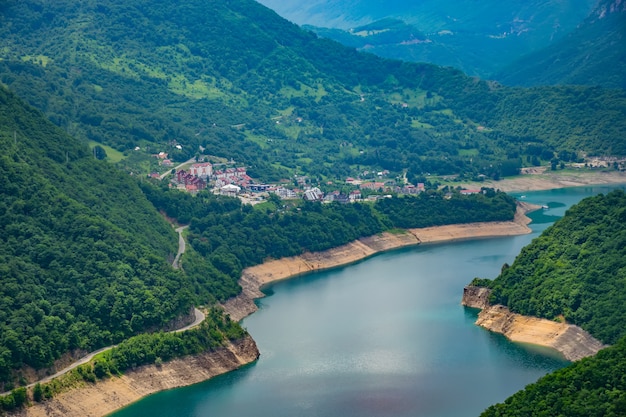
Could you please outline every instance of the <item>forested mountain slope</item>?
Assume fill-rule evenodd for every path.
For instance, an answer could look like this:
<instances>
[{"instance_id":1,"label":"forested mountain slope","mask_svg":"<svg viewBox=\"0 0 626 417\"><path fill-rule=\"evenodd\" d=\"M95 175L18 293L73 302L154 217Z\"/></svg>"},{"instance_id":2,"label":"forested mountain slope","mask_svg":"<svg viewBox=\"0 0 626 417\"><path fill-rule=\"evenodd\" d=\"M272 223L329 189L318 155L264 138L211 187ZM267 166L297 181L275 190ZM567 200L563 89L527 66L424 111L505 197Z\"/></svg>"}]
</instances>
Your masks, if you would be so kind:
<instances>
[{"instance_id":1,"label":"forested mountain slope","mask_svg":"<svg viewBox=\"0 0 626 417\"><path fill-rule=\"evenodd\" d=\"M600 340L615 345L601 351L594 357L586 358L551 374L528 386L505 401L487 409L482 416L534 416L538 415L571 416L622 416L626 414L626 387L624 376L626 369L626 250L626 194L622 191L614 191L606 195L601 195L584 200L567 211L566 215L525 248L510 267L505 266L500 276L490 283L481 281L493 288L493 302L506 304L514 312L554 319L563 319L583 327Z\"/></svg>"},{"instance_id":2,"label":"forested mountain slope","mask_svg":"<svg viewBox=\"0 0 626 417\"><path fill-rule=\"evenodd\" d=\"M493 77L505 84L526 86L541 85L576 84L581 85L596 85L605 87L626 89L626 18L626 4L618 0L603 0L584 22L565 38L546 48L519 59Z\"/></svg>"},{"instance_id":3,"label":"forested mountain slope","mask_svg":"<svg viewBox=\"0 0 626 417\"><path fill-rule=\"evenodd\" d=\"M270 181L305 172L318 178L339 178L367 168L386 169L399 173L407 168L412 176L455 173L505 175L538 156L546 162L556 156L567 161L581 154L626 154L620 132L626 131L626 93L580 88L509 89L464 76L458 71L425 64L402 63L360 53L304 31L251 0L213 1L188 0L175 4L165 1L60 1L12 0L0 4L0 58L0 80L72 135L123 150L128 158L119 163L136 172L132 162L140 153L169 152L172 159L182 161L196 154L200 145L206 154L226 157L247 165L252 175Z\"/></svg>"},{"instance_id":4,"label":"forested mountain slope","mask_svg":"<svg viewBox=\"0 0 626 417\"><path fill-rule=\"evenodd\" d=\"M422 198L387 199L376 206L365 204L323 206L311 203L285 211L284 207L254 209L233 198L203 193L196 197L145 182L140 184L131 176L102 161L98 161L83 143L69 136L9 92L0 87L0 283L0 393L22 382L24 368L45 369L63 354L76 350L87 351L125 340L135 334L160 329L173 318L188 311L193 304L211 306L239 293L237 282L243 267L263 262L268 257L280 257L333 247L392 228L496 220L511 220L516 203L505 194L487 190L482 194L444 199L442 193L424 193ZM223 338L242 337L243 329L223 318L221 311L213 310L200 330L179 336L159 334L144 336L124 342L105 359L108 369L123 371L126 367L219 346ZM174 270L169 264L177 250L176 235L154 206L180 220L191 223L190 245L184 256L184 270ZM0 398L0 410L13 408L21 394ZM84 378L95 378L90 367ZM100 369L97 377L107 376L108 371Z\"/></svg>"},{"instance_id":5,"label":"forested mountain slope","mask_svg":"<svg viewBox=\"0 0 626 417\"><path fill-rule=\"evenodd\" d=\"M177 251L177 238L172 229L145 198L133 179L106 163L95 160L85 144L70 137L46 120L35 110L25 106L12 94L0 87L0 283L0 393L14 370L26 366L37 368L48 366L63 353L76 349L89 350L118 341L140 331L161 326L166 322L189 309L193 299L193 291L182 275L174 271L167 262Z\"/></svg>"},{"instance_id":6,"label":"forested mountain slope","mask_svg":"<svg viewBox=\"0 0 626 417\"><path fill-rule=\"evenodd\" d=\"M538 382L529 385L509 398L504 403L493 405L480 415L482 417L523 417L548 416L589 417L620 417L626 415L626 383L624 376L626 369L626 338L622 338L615 346L600 351L596 356L583 359L563 369L554 372L542 378Z\"/></svg>"},{"instance_id":7,"label":"forested mountain slope","mask_svg":"<svg viewBox=\"0 0 626 417\"><path fill-rule=\"evenodd\" d=\"M588 198L568 210L565 216L544 232L529 245L523 249L510 267L505 266L500 276L488 284L493 290L491 302L508 306L513 312L550 319L562 319L581 327L603 342L611 345L626 334L626 258L626 194L620 190L608 194Z\"/></svg>"}]
</instances>

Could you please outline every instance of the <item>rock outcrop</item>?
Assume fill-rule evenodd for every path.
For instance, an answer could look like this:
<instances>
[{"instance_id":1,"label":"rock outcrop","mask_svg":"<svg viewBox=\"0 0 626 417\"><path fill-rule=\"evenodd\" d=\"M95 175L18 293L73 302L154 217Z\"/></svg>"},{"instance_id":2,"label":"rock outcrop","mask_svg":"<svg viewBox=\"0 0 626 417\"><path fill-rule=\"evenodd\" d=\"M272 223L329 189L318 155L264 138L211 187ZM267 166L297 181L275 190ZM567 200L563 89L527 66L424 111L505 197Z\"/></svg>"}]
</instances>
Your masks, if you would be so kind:
<instances>
[{"instance_id":1,"label":"rock outcrop","mask_svg":"<svg viewBox=\"0 0 626 417\"><path fill-rule=\"evenodd\" d=\"M482 309L489 307L489 298L491 294L491 290L487 288L469 285L464 288L463 296L462 299L461 304L468 307Z\"/></svg>"}]
</instances>

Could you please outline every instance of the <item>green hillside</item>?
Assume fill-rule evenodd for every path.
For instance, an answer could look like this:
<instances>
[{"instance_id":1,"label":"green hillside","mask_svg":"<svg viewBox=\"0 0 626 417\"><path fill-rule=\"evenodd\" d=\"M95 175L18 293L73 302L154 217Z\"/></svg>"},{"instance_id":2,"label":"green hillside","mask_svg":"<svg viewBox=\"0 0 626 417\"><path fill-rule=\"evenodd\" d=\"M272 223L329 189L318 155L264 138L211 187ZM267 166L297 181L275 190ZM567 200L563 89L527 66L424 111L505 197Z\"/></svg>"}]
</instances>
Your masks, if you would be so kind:
<instances>
[{"instance_id":1,"label":"green hillside","mask_svg":"<svg viewBox=\"0 0 626 417\"><path fill-rule=\"evenodd\" d=\"M626 334L624 323L626 319L626 251L626 194L622 191L614 191L609 194L588 198L568 210L565 216L544 232L529 245L524 248L510 267L505 267L500 275L488 285L493 288L492 301L509 307L512 311L525 315L554 319L562 318L569 322L580 326L605 343L612 344Z\"/></svg>"},{"instance_id":2,"label":"green hillside","mask_svg":"<svg viewBox=\"0 0 626 417\"><path fill-rule=\"evenodd\" d=\"M44 3L28 0L3 3L0 15L0 80L73 136L116 148L127 156L118 163L128 171L145 174L157 164L149 155L164 150L177 162L201 153L232 159L248 166L253 177L273 181L303 172L317 179L341 178L369 169L387 169L396 174L408 169L411 179L430 173L500 176L517 172L515 167L533 163L547 163L555 157L568 161L583 154L626 154L620 132L626 131L626 93L578 88L510 89L464 76L458 71L425 64L402 63L360 53L303 31L259 4L246 0L228 2L191 0L176 5L165 1L84 1L79 4L65 0Z\"/></svg>"},{"instance_id":3,"label":"green hillside","mask_svg":"<svg viewBox=\"0 0 626 417\"><path fill-rule=\"evenodd\" d=\"M540 379L537 383L531 384L509 398L504 403L493 405L480 415L482 417L525 417L548 416L589 417L620 417L626 415L626 384L624 377L626 370L626 339L622 338L614 347L606 348L593 357L583 359L563 369L559 370Z\"/></svg>"},{"instance_id":4,"label":"green hillside","mask_svg":"<svg viewBox=\"0 0 626 417\"><path fill-rule=\"evenodd\" d=\"M505 84L522 86L572 84L581 85L594 85L606 87L626 89L626 17L626 7L622 2L610 0L601 1L595 10L584 22L565 38L548 47L521 58L492 77Z\"/></svg>"},{"instance_id":5,"label":"green hillside","mask_svg":"<svg viewBox=\"0 0 626 417\"><path fill-rule=\"evenodd\" d=\"M48 367L63 354L74 351L90 351L125 339L137 333L161 328L172 319L188 311L193 304L210 302L215 298L197 294L197 283L169 265L178 248L176 233L145 197L134 179L105 162L95 160L86 145L69 136L46 120L35 110L22 104L14 95L0 87L0 299L0 393L18 383L24 366L39 369Z\"/></svg>"},{"instance_id":6,"label":"green hillside","mask_svg":"<svg viewBox=\"0 0 626 417\"><path fill-rule=\"evenodd\" d=\"M510 267L505 265L500 276L491 282L478 281L493 288L493 302L507 304L512 311L551 319L563 319L580 326L602 341L615 345L601 351L594 357L584 359L545 377L509 398L503 403L488 408L482 415L486 416L622 416L626 414L626 386L624 378L626 367L626 294L626 194L621 190L586 199L567 211L566 215L525 248Z\"/></svg>"},{"instance_id":7,"label":"green hillside","mask_svg":"<svg viewBox=\"0 0 626 417\"><path fill-rule=\"evenodd\" d=\"M86 145L64 133L6 90L0 87L0 177L2 185L0 207L0 392L26 382L23 372L27 366L36 370L50 367L56 359L69 352L86 352L118 342L124 342L105 358L106 369L83 369L82 379L89 380L127 369L127 367L219 346L224 338L242 337L243 330L216 310L210 312L210 320L197 331L178 334L135 335L160 329L173 318L189 311L192 305L212 306L239 293L237 282L244 267L275 258L333 247L396 227L417 227L442 224L511 219L516 208L512 198L488 189L484 193L468 196L455 193L445 200L443 192L432 191L416 197L386 199L376 204L323 205L311 203L285 208L276 197L263 207L243 206L239 200L203 192L195 197L163 185L143 182L94 157ZM189 245L183 259L184 271L169 266L178 248L176 234L155 207L171 217L190 223ZM10 409L21 403L19 390L12 395L0 398L0 409ZM52 395L57 388L48 387L46 392Z\"/></svg>"}]
</instances>

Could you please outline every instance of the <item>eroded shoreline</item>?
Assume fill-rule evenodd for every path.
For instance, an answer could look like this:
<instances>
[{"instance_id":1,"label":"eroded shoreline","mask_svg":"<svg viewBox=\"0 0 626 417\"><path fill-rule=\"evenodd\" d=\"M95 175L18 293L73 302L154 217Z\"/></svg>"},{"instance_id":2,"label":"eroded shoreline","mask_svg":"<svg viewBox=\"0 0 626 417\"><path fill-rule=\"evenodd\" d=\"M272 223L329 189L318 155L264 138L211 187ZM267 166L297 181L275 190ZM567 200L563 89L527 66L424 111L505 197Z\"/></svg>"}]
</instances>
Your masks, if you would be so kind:
<instances>
[{"instance_id":1,"label":"eroded shoreline","mask_svg":"<svg viewBox=\"0 0 626 417\"><path fill-rule=\"evenodd\" d=\"M119 378L112 378L63 393L44 403L36 403L32 406L9 414L22 417L65 416L69 417L104 416L156 392L198 383L220 374L236 369L257 359L259 354L254 341L250 336L236 344L209 354L185 357L164 364L158 369L153 365L138 368ZM384 233L380 235L364 238L332 250L273 261L245 270L240 280L243 290L241 294L225 303L225 309L232 319L239 321L258 309L253 300L264 296L260 289L265 285L302 274L349 264L362 260L377 253L422 243L443 243L457 240L519 235L531 232L527 225L530 221L524 213L539 207L522 204L512 222L477 223L408 230L401 234ZM563 181L543 179L521 185L515 181L503 181L493 184L482 184L506 191L540 190L585 185L626 183L626 175L619 174L606 177L600 182L596 177L582 183L568 180Z\"/></svg>"},{"instance_id":2,"label":"eroded shoreline","mask_svg":"<svg viewBox=\"0 0 626 417\"><path fill-rule=\"evenodd\" d=\"M126 372L120 377L112 377L99 381L94 384L84 383L78 388L61 393L49 400L14 412L8 415L19 417L101 417L114 412L149 395L162 391L194 384L207 380L213 377L239 368L256 360L259 356L259 352L254 341L249 335L242 339L210 352L176 359L166 362L159 366L151 365L142 366Z\"/></svg>"},{"instance_id":3,"label":"eroded shoreline","mask_svg":"<svg viewBox=\"0 0 626 417\"><path fill-rule=\"evenodd\" d=\"M254 361L259 357L259 352L253 339L249 336L244 339L213 352L181 358L165 363L158 367L154 365L143 366L127 372L123 376L109 378L62 393L47 401L13 412L10 416L29 417L60 416L69 417L98 417L107 415L144 397L157 392L201 382L223 373L231 371ZM263 297L262 287L277 281L316 271L342 266L359 261L378 253L399 248L421 244L447 242L461 240L525 234L531 231L527 225L530 221L524 213L539 207L520 202L514 221L460 224L407 230L401 233L383 233L354 241L340 247L321 252L304 254L300 256L275 260L244 270L240 282L242 293L224 304L225 311L234 320L240 320L257 310L254 299Z\"/></svg>"},{"instance_id":4,"label":"eroded shoreline","mask_svg":"<svg viewBox=\"0 0 626 417\"><path fill-rule=\"evenodd\" d=\"M463 293L462 304L468 307L481 309L475 324L491 331L502 334L510 340L516 342L538 345L551 348L562 354L564 358L570 361L574 361L593 355L606 346L579 327L572 324L558 322L541 318L525 316L512 312L506 307L502 305L490 305L488 300L491 290L482 287L466 286Z\"/></svg>"},{"instance_id":5,"label":"eroded shoreline","mask_svg":"<svg viewBox=\"0 0 626 417\"><path fill-rule=\"evenodd\" d=\"M497 222L485 222L449 225L407 230L403 233L395 233L385 232L378 235L362 238L339 247L320 252L307 253L297 256L270 261L245 269L239 282L243 290L238 296L230 299L224 305L225 310L233 320L239 321L258 310L254 300L265 296L262 290L263 286L304 274L347 265L367 258L375 254L391 250L420 244L449 242L461 240L528 234L532 231L528 226L530 219L524 214L541 207L525 203L518 203L518 207L513 221Z\"/></svg>"}]
</instances>

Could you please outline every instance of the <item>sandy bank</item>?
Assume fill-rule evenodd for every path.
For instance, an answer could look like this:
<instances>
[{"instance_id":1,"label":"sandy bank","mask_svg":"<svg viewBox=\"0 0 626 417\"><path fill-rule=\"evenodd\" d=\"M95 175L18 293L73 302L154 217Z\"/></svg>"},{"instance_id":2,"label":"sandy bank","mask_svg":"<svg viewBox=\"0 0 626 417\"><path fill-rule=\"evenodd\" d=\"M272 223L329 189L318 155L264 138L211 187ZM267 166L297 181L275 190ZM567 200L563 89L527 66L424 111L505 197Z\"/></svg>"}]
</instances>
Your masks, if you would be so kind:
<instances>
[{"instance_id":1,"label":"sandy bank","mask_svg":"<svg viewBox=\"0 0 626 417\"><path fill-rule=\"evenodd\" d=\"M121 377L114 377L92 384L85 383L82 387L57 395L51 400L28 407L10 415L22 417L97 417L107 415L148 395L165 390L194 384L235 369L252 362L258 358L259 352L253 339L250 336L212 352L173 360L158 367L154 365L143 366L127 372Z\"/></svg>"},{"instance_id":2,"label":"sandy bank","mask_svg":"<svg viewBox=\"0 0 626 417\"><path fill-rule=\"evenodd\" d=\"M254 299L264 297L261 288L265 285L303 274L349 264L364 259L377 253L403 247L427 243L437 243L468 239L519 235L531 232L527 225L530 221L524 213L539 207L522 203L518 207L514 221L502 222L490 222L450 225L407 230L402 233L391 233L387 232L354 241L340 247L321 252L308 253L298 256L269 261L259 265L245 269L239 282L242 288L240 295L229 300L224 304L224 308L231 318L238 321L257 310Z\"/></svg>"},{"instance_id":3,"label":"sandy bank","mask_svg":"<svg viewBox=\"0 0 626 417\"><path fill-rule=\"evenodd\" d=\"M500 305L495 305L482 310L479 314L476 324L492 331L500 333L515 342L527 343L549 347L559 351L567 360L574 361L593 355L606 346L579 327L571 324L554 322L550 320L524 316L510 312L507 307Z\"/></svg>"},{"instance_id":4,"label":"sandy bank","mask_svg":"<svg viewBox=\"0 0 626 417\"><path fill-rule=\"evenodd\" d=\"M561 353L567 360L574 361L589 356L595 355L598 351L606 346L579 327L574 325L512 313L507 307L500 305L489 305L488 299L491 289L469 286L464 289L462 304L470 307L482 309L478 316L476 324L491 331L500 333L515 342L534 344L551 348Z\"/></svg>"}]
</instances>

